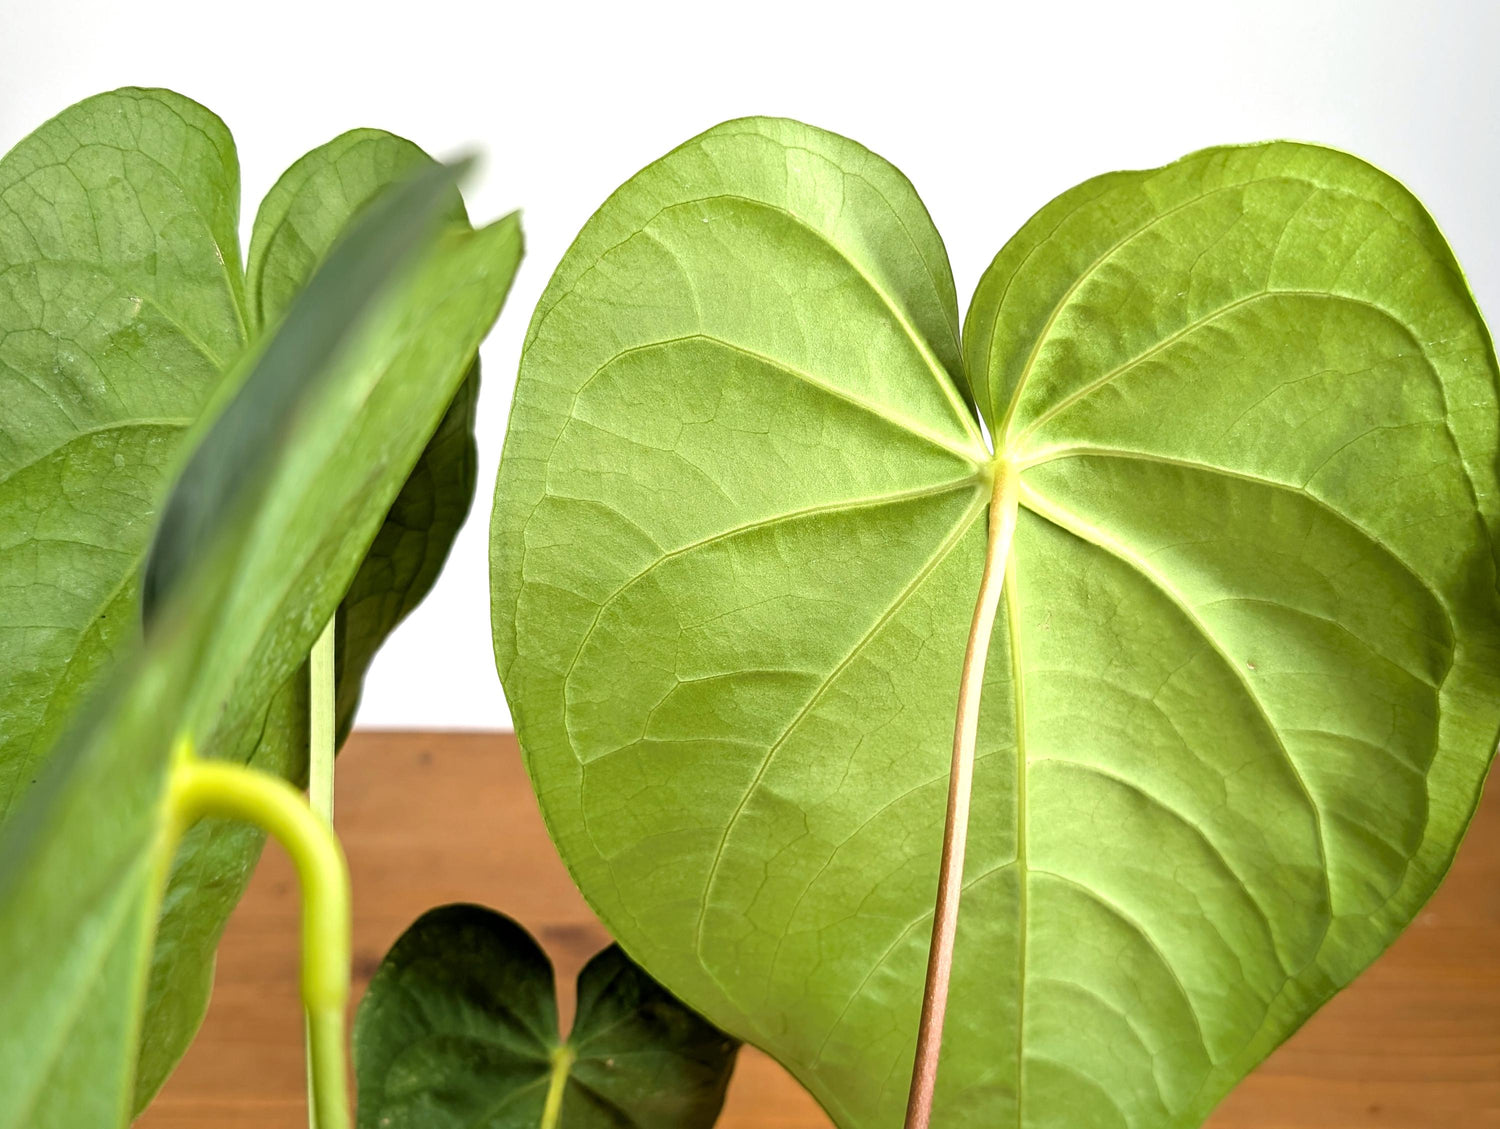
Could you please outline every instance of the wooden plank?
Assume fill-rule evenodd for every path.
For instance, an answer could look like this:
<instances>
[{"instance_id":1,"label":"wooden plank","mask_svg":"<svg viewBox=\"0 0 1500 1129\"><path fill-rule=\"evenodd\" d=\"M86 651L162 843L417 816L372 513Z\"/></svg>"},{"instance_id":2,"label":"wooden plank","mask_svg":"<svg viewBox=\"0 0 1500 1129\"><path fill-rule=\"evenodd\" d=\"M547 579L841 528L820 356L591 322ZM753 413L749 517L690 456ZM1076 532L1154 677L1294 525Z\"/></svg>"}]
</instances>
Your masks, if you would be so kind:
<instances>
[{"instance_id":1,"label":"wooden plank","mask_svg":"<svg viewBox=\"0 0 1500 1129\"><path fill-rule=\"evenodd\" d=\"M1409 930L1352 988L1338 996L1229 1097L1208 1124L1215 1129L1500 1128L1500 803L1493 788L1445 886ZM336 809L354 880L356 996L400 932L425 909L450 901L475 901L502 909L526 925L551 954L564 986L564 1023L569 1022L571 983L584 962L609 939L571 883L548 841L511 735L360 732L340 759ZM297 890L289 865L272 846L229 927L220 955L214 1000L201 1035L139 1126L148 1129L295 1129L305 1125L302 1024L297 998ZM720 1129L827 1129L830 1123L811 1099L770 1058L747 1048L740 1060Z\"/></svg>"}]
</instances>

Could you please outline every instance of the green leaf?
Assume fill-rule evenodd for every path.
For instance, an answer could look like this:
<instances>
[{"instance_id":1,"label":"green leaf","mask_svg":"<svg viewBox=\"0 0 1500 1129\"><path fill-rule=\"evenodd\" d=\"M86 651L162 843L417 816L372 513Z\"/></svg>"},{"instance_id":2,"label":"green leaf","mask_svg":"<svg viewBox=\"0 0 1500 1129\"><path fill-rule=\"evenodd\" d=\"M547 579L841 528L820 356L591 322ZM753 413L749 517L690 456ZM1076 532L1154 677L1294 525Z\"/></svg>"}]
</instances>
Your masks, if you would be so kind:
<instances>
[{"instance_id":1,"label":"green leaf","mask_svg":"<svg viewBox=\"0 0 1500 1129\"><path fill-rule=\"evenodd\" d=\"M238 237L238 170L230 135L218 119L194 103L162 91L125 90L87 100L40 128L0 161L0 461L0 667L0 818L6 817L37 775L42 759L116 650L134 635L139 617L137 577L155 511L186 429L198 418L225 370L246 347Z\"/></svg>"},{"instance_id":2,"label":"green leaf","mask_svg":"<svg viewBox=\"0 0 1500 1129\"><path fill-rule=\"evenodd\" d=\"M1202 152L1160 169L1091 180L1045 207L1000 253L980 284L956 355L953 289L939 239L911 188L891 166L849 141L794 122L754 119L713 128L630 179L586 225L543 297L530 328L497 487L491 551L497 660L547 822L577 882L626 950L691 1007L787 1064L845 1128L900 1125L911 1068L938 867L959 672L983 562L987 505L998 474L1017 476L1021 507L984 686L965 888L934 1123L946 1126L1192 1127L1248 1070L1389 944L1432 892L1455 853L1500 732L1500 623L1495 570L1497 371L1492 345L1456 263L1430 218L1405 188L1352 156L1286 142ZM989 454L970 400L998 444Z\"/></svg>"},{"instance_id":3,"label":"green leaf","mask_svg":"<svg viewBox=\"0 0 1500 1129\"><path fill-rule=\"evenodd\" d=\"M155 426L169 394L181 396L176 431L195 425L210 398L226 401L242 380L184 338L207 339L221 304L231 313L244 306L234 233L234 153L221 124L187 100L161 91L123 91L84 102L45 126L0 162L0 247L8 264L0 310L0 377L6 388L6 417L0 433L0 507L19 516L0 551L0 783L7 785L6 826L22 807L64 724L113 661L136 649L140 562L182 439ZM519 226L513 217L478 232L447 232L400 290L384 301L337 366L338 401L315 402L319 431L294 444L271 493L277 508L237 569L246 586L225 596L238 623L208 662L228 684L195 691L214 722L198 727L199 750L296 777L305 754L305 689L297 675L313 636L333 612L432 434L449 409L508 288L520 251ZM202 1016L218 936L248 877L262 838L252 830L207 820L191 830L175 860L158 933L135 1102L142 1106L181 1054ZM82 875L53 892L61 901L88 894ZM207 259L225 281L222 303L201 265ZM238 344L239 373L265 352ZM237 342L227 328L214 340L226 357ZM452 189L443 187L439 211L452 216ZM141 459L115 433L140 441ZM355 684L369 653L355 655Z\"/></svg>"},{"instance_id":4,"label":"green leaf","mask_svg":"<svg viewBox=\"0 0 1500 1129\"><path fill-rule=\"evenodd\" d=\"M530 935L513 920L477 905L448 905L427 912L405 932L382 961L359 1008L354 1034L360 1129L618 1129L708 1129L720 1111L739 1044L676 1001L614 945L595 955L579 974L576 1019L567 1041L560 1038L552 966Z\"/></svg>"},{"instance_id":5,"label":"green leaf","mask_svg":"<svg viewBox=\"0 0 1500 1129\"><path fill-rule=\"evenodd\" d=\"M0 821L8 821L67 725L117 655L135 645L139 620L138 578L154 517L184 438L246 342L238 236L238 167L228 130L204 108L164 91L124 90L85 101L38 129L0 162L0 515L6 535L0 549ZM174 976L199 980L198 1001L160 1029L196 1028L212 967L202 961L178 966ZM220 864L203 880L227 887L209 916L222 923L244 879ZM244 869L260 839L235 830L228 863ZM206 824L193 832L195 840L224 839ZM284 768L296 763L283 749Z\"/></svg>"},{"instance_id":6,"label":"green leaf","mask_svg":"<svg viewBox=\"0 0 1500 1129\"><path fill-rule=\"evenodd\" d=\"M171 584L162 587L149 641L135 643L54 750L38 780L0 834L0 989L15 1010L9 1039L0 1046L0 1126L119 1126L128 1120L152 933L174 834L167 792L169 753L178 737L197 738L202 718L211 717L234 673L213 661L247 628L231 614L236 582L271 582L275 573L241 573L257 536L269 536L275 549L295 549L306 533L284 520L275 467L303 446L326 442L327 391L362 375L358 367L335 368L328 361L354 326L328 316L329 286L312 287L287 321L287 331L256 360L239 392L214 422L192 460L205 479L186 479L167 504L170 512L196 506L199 516L168 522L166 536L193 542ZM381 216L385 224L364 223L325 273L335 284L373 248L395 246L402 227L427 219L420 208ZM366 306L382 276L367 273L359 290ZM263 441L241 442L247 422ZM307 345L304 352L288 352L286 339ZM339 560L329 560L335 584ZM358 557L343 562L351 574Z\"/></svg>"},{"instance_id":7,"label":"green leaf","mask_svg":"<svg viewBox=\"0 0 1500 1129\"><path fill-rule=\"evenodd\" d=\"M433 165L392 186L369 207L363 226L382 237L349 241L306 285L303 302L282 320L256 356L254 395L238 395L213 420L206 434L187 458L154 529L142 582L143 617L149 630L157 606L192 568L223 519L222 510L234 504L243 488L243 469L261 449L275 446L296 420L309 379L333 364L354 340L389 279L437 234L437 205L452 187L452 174L441 166Z\"/></svg>"},{"instance_id":8,"label":"green leaf","mask_svg":"<svg viewBox=\"0 0 1500 1129\"><path fill-rule=\"evenodd\" d=\"M430 591L472 500L474 481L473 419L478 387L477 359L384 521L338 611L338 708L340 737L350 728L364 674L386 636ZM257 217L248 260L246 292L253 332L263 333L280 318L351 219L382 188L401 176L433 165L431 159L409 142L377 130L357 130L343 135L298 160L268 193ZM256 828L211 820L194 829L175 866L155 953L150 1010L158 1019L142 1049L138 1103L143 1108L184 1052L206 1009L211 986L212 958L229 913L243 892L264 837ZM234 756L285 777L300 778L306 745L306 679L300 671L293 674L266 707L264 719L222 737L236 742ZM453 222L468 226L460 198L450 187L444 211Z\"/></svg>"},{"instance_id":9,"label":"green leaf","mask_svg":"<svg viewBox=\"0 0 1500 1129\"><path fill-rule=\"evenodd\" d=\"M0 994L6 1001L7 1038L0 1040L0 1125L8 1129L116 1129L130 1121L146 969L167 860L162 848L166 770L181 706L190 696L202 639L192 632L164 630L149 652L128 644L129 667L119 667L106 695L57 744L35 783L0 830Z\"/></svg>"},{"instance_id":10,"label":"green leaf","mask_svg":"<svg viewBox=\"0 0 1500 1129\"><path fill-rule=\"evenodd\" d=\"M476 478L475 415L479 386L478 359L401 491L340 607L336 641L339 732L343 736L352 724L366 670L380 644L430 591L472 503ZM246 292L253 322L261 328L278 318L350 219L378 190L399 177L430 164L432 160L414 144L383 131L362 129L346 133L295 162L267 196L257 216L248 258ZM453 192L448 206L452 222L468 225L461 198Z\"/></svg>"}]
</instances>

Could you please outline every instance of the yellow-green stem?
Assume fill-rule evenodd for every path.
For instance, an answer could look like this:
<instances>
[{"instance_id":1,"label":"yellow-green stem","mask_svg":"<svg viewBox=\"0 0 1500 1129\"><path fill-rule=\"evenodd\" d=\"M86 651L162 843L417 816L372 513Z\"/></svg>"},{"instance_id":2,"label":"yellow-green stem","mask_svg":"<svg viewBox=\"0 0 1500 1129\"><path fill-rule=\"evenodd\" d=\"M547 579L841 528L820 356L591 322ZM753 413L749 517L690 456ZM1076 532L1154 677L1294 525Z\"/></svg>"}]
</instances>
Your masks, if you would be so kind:
<instances>
[{"instance_id":1,"label":"yellow-green stem","mask_svg":"<svg viewBox=\"0 0 1500 1129\"><path fill-rule=\"evenodd\" d=\"M252 822L278 840L291 859L298 874L302 903L302 997L308 1016L312 1089L317 1129L350 1129L344 1030L350 979L351 914L349 880L345 858L327 820L312 811L303 795L281 778L240 765L197 758L187 744L181 745L171 775L169 805L178 833L205 816Z\"/></svg>"},{"instance_id":2,"label":"yellow-green stem","mask_svg":"<svg viewBox=\"0 0 1500 1129\"><path fill-rule=\"evenodd\" d=\"M931 1117L951 975L961 893L981 694L988 651L1003 588L1017 519L1017 472L1004 457L997 460L988 524L987 551L961 673L943 843L931 941L905 1129L927 1129Z\"/></svg>"},{"instance_id":3,"label":"yellow-green stem","mask_svg":"<svg viewBox=\"0 0 1500 1129\"><path fill-rule=\"evenodd\" d=\"M334 799L334 766L336 709L334 620L330 619L311 651L309 662L310 681L308 801L313 810L332 823Z\"/></svg>"},{"instance_id":4,"label":"yellow-green stem","mask_svg":"<svg viewBox=\"0 0 1500 1129\"><path fill-rule=\"evenodd\" d=\"M309 658L309 726L308 803L313 812L325 820L331 829L333 821L336 706L335 661L335 617L331 618L315 643ZM319 1048L320 1031L326 1031L326 1025L317 1023L309 1006L306 1025L306 1064L309 1129L333 1129L319 1115L319 1073L316 1068L319 1055L327 1052Z\"/></svg>"},{"instance_id":5,"label":"yellow-green stem","mask_svg":"<svg viewBox=\"0 0 1500 1129\"><path fill-rule=\"evenodd\" d=\"M572 1047L562 1044L551 1051L551 1067L548 1089L545 1098L543 1111L538 1129L557 1129L560 1123L562 1103L567 1080L572 1066L576 1058L576 1053Z\"/></svg>"}]
</instances>

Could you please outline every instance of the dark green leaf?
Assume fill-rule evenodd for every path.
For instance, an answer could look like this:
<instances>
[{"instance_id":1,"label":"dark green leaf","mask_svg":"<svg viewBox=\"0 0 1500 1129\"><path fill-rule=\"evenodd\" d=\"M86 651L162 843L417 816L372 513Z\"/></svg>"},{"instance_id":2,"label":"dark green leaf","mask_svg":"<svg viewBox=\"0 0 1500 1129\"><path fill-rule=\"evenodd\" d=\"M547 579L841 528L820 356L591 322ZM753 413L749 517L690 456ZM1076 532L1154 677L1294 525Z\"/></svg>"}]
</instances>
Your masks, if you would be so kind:
<instances>
[{"instance_id":1,"label":"dark green leaf","mask_svg":"<svg viewBox=\"0 0 1500 1129\"><path fill-rule=\"evenodd\" d=\"M359 1009L354 1034L360 1129L631 1129L705 1129L713 1124L722 1103L739 1044L678 1003L614 945L595 956L579 975L577 1016L567 1041L560 1039L552 966L530 935L511 919L476 905L450 905L424 913L393 946L373 979ZM562 1090L551 1121L544 1119L550 1091Z\"/></svg>"}]
</instances>

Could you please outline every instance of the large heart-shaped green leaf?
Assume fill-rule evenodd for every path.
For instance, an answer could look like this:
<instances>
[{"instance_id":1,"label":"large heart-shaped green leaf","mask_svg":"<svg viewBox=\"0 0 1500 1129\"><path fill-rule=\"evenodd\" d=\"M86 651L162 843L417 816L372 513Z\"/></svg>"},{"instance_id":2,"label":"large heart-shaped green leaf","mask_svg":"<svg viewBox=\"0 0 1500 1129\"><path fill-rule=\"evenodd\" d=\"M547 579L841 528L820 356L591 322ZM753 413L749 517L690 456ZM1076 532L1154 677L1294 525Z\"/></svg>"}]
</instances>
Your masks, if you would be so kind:
<instances>
[{"instance_id":1,"label":"large heart-shaped green leaf","mask_svg":"<svg viewBox=\"0 0 1500 1129\"><path fill-rule=\"evenodd\" d=\"M1001 252L979 286L960 345L954 288L941 242L913 189L890 165L850 141L789 121L745 120L714 128L631 178L589 222L559 268L531 323L498 483L492 545L496 656L549 827L581 888L632 957L710 1019L784 1061L846 1129L900 1125L910 1075L938 866L959 673L985 553L985 517L998 478L1021 503L984 685L964 900L934 1120L935 1126L1190 1127L1248 1070L1387 945L1434 889L1457 849L1500 730L1500 626L1493 541L1497 416L1495 354L1460 272L1431 219L1402 185L1346 154L1288 143L1208 150L1157 170L1096 178L1045 207Z\"/></svg>"},{"instance_id":2,"label":"large heart-shaped green leaf","mask_svg":"<svg viewBox=\"0 0 1500 1129\"><path fill-rule=\"evenodd\" d=\"M595 955L579 974L576 1016L567 1039L560 1037L552 965L531 936L513 920L480 906L459 904L434 908L416 921L386 954L361 1003L354 1036L361 1128L379 1129L710 1129L721 1108L739 1044L676 1001L614 945Z\"/></svg>"},{"instance_id":3,"label":"large heart-shaped green leaf","mask_svg":"<svg viewBox=\"0 0 1500 1129\"><path fill-rule=\"evenodd\" d=\"M222 122L201 107L166 91L124 90L86 100L45 125L0 161L0 388L5 395L0 435L0 696L0 821L25 792L72 713L139 628L139 573L152 523L182 441L233 368L275 324L357 210L381 187L431 161L408 141L367 129L347 134L299 160L268 194L255 224L247 272L238 265L238 171L232 141ZM387 368L395 381L431 381L452 403L372 543L338 613L340 731L350 724L364 672L385 635L430 589L473 494L474 345L505 289L513 230L491 234L501 251L486 282L494 298L475 304L471 326L434 328L428 356L420 336L387 340L387 354L370 353L371 372ZM207 820L190 832L174 863L157 938L137 1103L148 1101L188 1044L206 1005L217 939L250 874L263 837L255 828ZM236 692L234 709L203 740L203 750L297 779L306 753L306 680L295 671L278 687L258 671ZM467 227L457 193L449 189L444 212Z\"/></svg>"}]
</instances>

